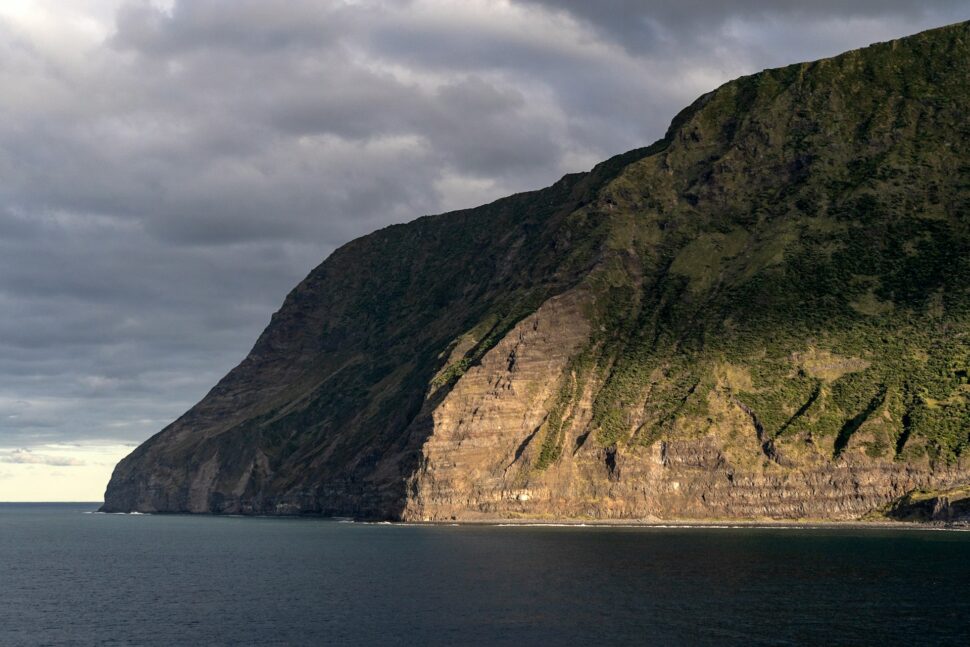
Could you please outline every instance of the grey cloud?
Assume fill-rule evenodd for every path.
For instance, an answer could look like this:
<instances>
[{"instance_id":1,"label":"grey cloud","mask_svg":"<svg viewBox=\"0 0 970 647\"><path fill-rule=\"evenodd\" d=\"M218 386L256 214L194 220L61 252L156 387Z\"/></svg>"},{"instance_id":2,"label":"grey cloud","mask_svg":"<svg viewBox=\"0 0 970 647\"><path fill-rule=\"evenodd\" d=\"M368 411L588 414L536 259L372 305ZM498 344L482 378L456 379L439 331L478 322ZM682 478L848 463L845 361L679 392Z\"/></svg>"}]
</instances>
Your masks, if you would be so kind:
<instances>
[{"instance_id":1,"label":"grey cloud","mask_svg":"<svg viewBox=\"0 0 970 647\"><path fill-rule=\"evenodd\" d=\"M776 27L798 30L807 27L804 21L815 22L845 21L855 19L875 19L881 21L904 19L938 26L944 21L960 21L970 17L965 0L928 0L917 2L906 0L857 0L849 3L839 0L820 0L809 2L798 0L734 0L722 2L710 2L706 0L609 0L594 3L581 0L513 0L518 3L567 13L602 29L606 38L612 38L635 51L654 51L660 47L678 47L678 39L704 37L711 38L721 35L719 28L727 23L743 21L758 22L773 22Z\"/></svg>"},{"instance_id":2,"label":"grey cloud","mask_svg":"<svg viewBox=\"0 0 970 647\"><path fill-rule=\"evenodd\" d=\"M78 459L70 457L58 457L35 453L27 449L22 448L3 453L0 453L0 463L23 464L32 464L52 466L82 466L86 463Z\"/></svg>"},{"instance_id":3,"label":"grey cloud","mask_svg":"<svg viewBox=\"0 0 970 647\"><path fill-rule=\"evenodd\" d=\"M122 6L117 15L117 32L111 43L122 49L133 49L149 55L167 55L188 50L233 49L250 54L303 45L312 46L331 40L337 32L340 3L327 3L299 0L288 0L285 7L259 0L204 0L176 3L170 13L158 7L135 2Z\"/></svg>"}]
</instances>

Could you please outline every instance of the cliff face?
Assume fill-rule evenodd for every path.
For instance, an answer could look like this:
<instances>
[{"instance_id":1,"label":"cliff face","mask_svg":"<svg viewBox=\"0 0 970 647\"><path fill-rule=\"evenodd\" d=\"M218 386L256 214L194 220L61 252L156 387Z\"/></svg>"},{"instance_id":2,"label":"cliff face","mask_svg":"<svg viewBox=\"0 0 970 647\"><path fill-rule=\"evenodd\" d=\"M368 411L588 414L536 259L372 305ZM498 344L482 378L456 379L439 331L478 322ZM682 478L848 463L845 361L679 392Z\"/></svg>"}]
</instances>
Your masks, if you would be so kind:
<instances>
[{"instance_id":1,"label":"cliff face","mask_svg":"<svg viewBox=\"0 0 970 647\"><path fill-rule=\"evenodd\" d=\"M119 463L106 492L104 510L289 514L302 512L428 520L516 517L648 518L858 518L878 510L892 511L970 483L970 23L963 23L824 60L745 76L702 97L675 119L665 139L538 191L376 232L340 248L292 292L246 359L186 414Z\"/></svg>"}]
</instances>

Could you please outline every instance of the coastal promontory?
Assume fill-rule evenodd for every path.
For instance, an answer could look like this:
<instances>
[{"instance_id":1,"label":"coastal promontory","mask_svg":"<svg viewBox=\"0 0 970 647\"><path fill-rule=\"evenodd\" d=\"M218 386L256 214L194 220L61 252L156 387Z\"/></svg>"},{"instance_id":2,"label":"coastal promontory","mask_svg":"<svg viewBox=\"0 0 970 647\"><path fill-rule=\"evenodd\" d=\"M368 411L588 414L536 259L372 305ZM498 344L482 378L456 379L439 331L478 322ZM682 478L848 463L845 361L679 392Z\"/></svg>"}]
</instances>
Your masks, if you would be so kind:
<instances>
[{"instance_id":1,"label":"coastal promontory","mask_svg":"<svg viewBox=\"0 0 970 647\"><path fill-rule=\"evenodd\" d=\"M410 520L553 519L856 519L882 517L945 519L965 513L970 457L970 23L961 23L825 59L744 76L704 95L675 117L664 138L534 192L518 194L478 208L426 217L377 231L340 247L289 294L247 357L189 411L136 449L116 467L105 496L104 511L339 515Z\"/></svg>"}]
</instances>

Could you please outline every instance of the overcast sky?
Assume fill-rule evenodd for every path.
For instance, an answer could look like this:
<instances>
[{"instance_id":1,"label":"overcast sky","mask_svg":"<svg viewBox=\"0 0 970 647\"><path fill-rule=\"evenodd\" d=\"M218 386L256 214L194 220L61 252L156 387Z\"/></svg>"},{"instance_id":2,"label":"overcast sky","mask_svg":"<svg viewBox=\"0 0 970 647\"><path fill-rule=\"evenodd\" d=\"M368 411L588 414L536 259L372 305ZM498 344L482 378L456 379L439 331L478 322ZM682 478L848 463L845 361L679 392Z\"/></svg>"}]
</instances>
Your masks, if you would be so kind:
<instances>
[{"instance_id":1,"label":"overcast sky","mask_svg":"<svg viewBox=\"0 0 970 647\"><path fill-rule=\"evenodd\" d=\"M246 353L289 289L338 245L379 227L547 185L565 173L587 169L607 156L651 143L662 135L671 117L701 93L742 74L822 56L970 18L970 0L740 1L400 1L193 0L160 2L101 0L1 0L0 22L0 500L99 500L114 462L193 404Z\"/></svg>"}]
</instances>

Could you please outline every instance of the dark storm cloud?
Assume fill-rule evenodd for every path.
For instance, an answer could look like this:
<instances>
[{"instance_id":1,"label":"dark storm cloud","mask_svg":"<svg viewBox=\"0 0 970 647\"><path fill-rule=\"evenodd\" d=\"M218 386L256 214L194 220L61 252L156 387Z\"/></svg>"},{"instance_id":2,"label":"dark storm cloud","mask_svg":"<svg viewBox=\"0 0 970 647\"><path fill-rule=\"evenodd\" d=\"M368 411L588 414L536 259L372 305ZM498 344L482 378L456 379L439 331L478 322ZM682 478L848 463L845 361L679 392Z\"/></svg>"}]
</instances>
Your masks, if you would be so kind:
<instances>
[{"instance_id":1,"label":"dark storm cloud","mask_svg":"<svg viewBox=\"0 0 970 647\"><path fill-rule=\"evenodd\" d=\"M879 22L902 19L937 26L944 23L934 21L939 19L956 21L966 19L969 8L965 0L856 0L849 2L842 0L732 0L720 2L705 0L605 0L590 2L582 0L514 0L520 3L568 13L602 29L603 37L613 39L635 51L653 51L661 47L677 47L678 41L714 35L720 27L728 23L773 21L783 28L786 24L789 29L811 28L813 23L843 22L855 19L873 19Z\"/></svg>"},{"instance_id":2,"label":"dark storm cloud","mask_svg":"<svg viewBox=\"0 0 970 647\"><path fill-rule=\"evenodd\" d=\"M615 153L650 143L663 133L670 118L693 98L728 79L769 66L823 56L968 17L967 2L649 2L323 1L207 0L143 2L38 0L24 9L0 3L0 310L0 449L24 463L41 443L144 440L196 400L229 368L241 359L289 289L336 246L379 227L541 186Z\"/></svg>"}]
</instances>

